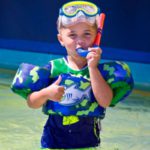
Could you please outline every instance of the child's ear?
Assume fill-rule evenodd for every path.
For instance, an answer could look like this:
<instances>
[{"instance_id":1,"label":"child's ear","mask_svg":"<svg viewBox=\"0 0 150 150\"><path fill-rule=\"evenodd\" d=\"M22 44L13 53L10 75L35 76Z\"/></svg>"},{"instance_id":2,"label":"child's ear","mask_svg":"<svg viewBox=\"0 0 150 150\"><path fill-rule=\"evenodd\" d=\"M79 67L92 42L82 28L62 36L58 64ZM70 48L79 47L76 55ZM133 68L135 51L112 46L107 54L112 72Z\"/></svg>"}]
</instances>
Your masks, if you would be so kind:
<instances>
[{"instance_id":1,"label":"child's ear","mask_svg":"<svg viewBox=\"0 0 150 150\"><path fill-rule=\"evenodd\" d=\"M64 46L64 44L61 34L57 34L58 41L59 41L62 46Z\"/></svg>"}]
</instances>

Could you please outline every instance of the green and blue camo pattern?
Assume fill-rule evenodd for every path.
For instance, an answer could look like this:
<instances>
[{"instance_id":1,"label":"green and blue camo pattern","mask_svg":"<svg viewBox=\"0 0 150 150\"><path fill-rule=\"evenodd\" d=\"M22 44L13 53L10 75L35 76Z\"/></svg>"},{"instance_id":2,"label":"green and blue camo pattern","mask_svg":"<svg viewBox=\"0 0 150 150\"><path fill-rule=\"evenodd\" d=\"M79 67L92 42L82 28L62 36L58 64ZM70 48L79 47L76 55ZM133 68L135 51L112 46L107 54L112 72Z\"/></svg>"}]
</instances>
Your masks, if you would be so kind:
<instances>
[{"instance_id":1,"label":"green and blue camo pattern","mask_svg":"<svg viewBox=\"0 0 150 150\"><path fill-rule=\"evenodd\" d=\"M14 78L12 83L11 86L12 91L18 94L24 98L27 99L28 95L33 92L36 91L38 91L43 88L48 86L50 83L50 74L49 70L46 69L48 68L42 68L38 66L32 65L33 64L22 63L19 67Z\"/></svg>"},{"instance_id":2,"label":"green and blue camo pattern","mask_svg":"<svg viewBox=\"0 0 150 150\"><path fill-rule=\"evenodd\" d=\"M49 114L67 115L86 116L100 116L102 119L105 115L105 109L99 106L93 95L91 88L89 74L88 67L79 71L72 70L66 62L64 58L60 58L62 59L57 59L50 62L50 68L40 67L29 64L21 64L18 70L11 86L12 90L16 93L25 98L27 98L29 94L35 91L38 91L43 88L49 86L60 74L62 77L61 85L65 86L68 91L65 95L60 103L56 102L48 101L43 107L44 113ZM101 73L105 80L113 90L113 98L110 106L114 106L120 101L126 98L131 92L133 88L134 84L132 76L129 68L127 64L122 62L117 61L115 62L110 62L101 64L100 63L98 67ZM70 90L78 93L77 95L73 95L69 92Z\"/></svg>"}]
</instances>

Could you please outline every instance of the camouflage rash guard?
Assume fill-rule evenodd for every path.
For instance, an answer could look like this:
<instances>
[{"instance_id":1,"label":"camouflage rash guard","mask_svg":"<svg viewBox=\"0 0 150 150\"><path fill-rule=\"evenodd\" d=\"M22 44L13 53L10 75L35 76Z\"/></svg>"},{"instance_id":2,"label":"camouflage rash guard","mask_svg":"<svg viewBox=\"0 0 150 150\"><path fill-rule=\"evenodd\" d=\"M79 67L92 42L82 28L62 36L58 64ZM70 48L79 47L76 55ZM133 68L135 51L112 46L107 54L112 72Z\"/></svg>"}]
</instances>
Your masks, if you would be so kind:
<instances>
[{"instance_id":1,"label":"camouflage rash guard","mask_svg":"<svg viewBox=\"0 0 150 150\"><path fill-rule=\"evenodd\" d=\"M62 78L60 85L63 85L65 88L65 93L61 101L62 102L56 102L49 100L47 102L43 107L44 114L45 113L49 115L50 114L55 114L63 116L75 115L76 116L97 116L101 118L103 118L105 114L105 109L98 105L98 104L93 94L91 87L90 79L89 74L88 67L86 66L80 70L74 70L69 67L68 63L66 58L62 58L51 61L46 67L46 68L50 70L50 77L51 81L54 81L61 74Z\"/></svg>"}]
</instances>

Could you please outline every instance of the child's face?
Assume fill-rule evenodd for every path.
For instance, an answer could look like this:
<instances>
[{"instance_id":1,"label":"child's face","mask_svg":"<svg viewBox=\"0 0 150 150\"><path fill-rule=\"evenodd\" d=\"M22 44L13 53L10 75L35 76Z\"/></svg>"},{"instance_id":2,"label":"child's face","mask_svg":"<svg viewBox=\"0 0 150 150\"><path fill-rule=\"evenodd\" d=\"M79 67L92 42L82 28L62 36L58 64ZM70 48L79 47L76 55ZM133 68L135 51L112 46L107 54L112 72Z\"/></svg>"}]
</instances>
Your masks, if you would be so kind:
<instances>
[{"instance_id":1,"label":"child's face","mask_svg":"<svg viewBox=\"0 0 150 150\"><path fill-rule=\"evenodd\" d=\"M87 48L92 47L93 42L94 42L97 31L96 26L91 26L85 23L80 23L76 24L72 26L65 28L60 29L60 33L58 35L58 40L60 41L61 45L65 47L67 50L68 55L75 55L77 54L76 51L77 48L82 47L84 49L89 49Z\"/></svg>"}]
</instances>

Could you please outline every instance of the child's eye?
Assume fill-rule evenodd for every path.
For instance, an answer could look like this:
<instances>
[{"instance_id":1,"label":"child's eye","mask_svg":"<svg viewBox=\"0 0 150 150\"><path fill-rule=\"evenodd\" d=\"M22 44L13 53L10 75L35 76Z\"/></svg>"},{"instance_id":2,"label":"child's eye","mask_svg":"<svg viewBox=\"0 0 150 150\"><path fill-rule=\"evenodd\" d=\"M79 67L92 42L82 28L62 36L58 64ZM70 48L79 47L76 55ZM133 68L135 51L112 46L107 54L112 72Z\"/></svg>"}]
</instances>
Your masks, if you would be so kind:
<instances>
[{"instance_id":1,"label":"child's eye","mask_svg":"<svg viewBox=\"0 0 150 150\"><path fill-rule=\"evenodd\" d=\"M76 37L76 34L69 34L69 37L74 38Z\"/></svg>"},{"instance_id":2,"label":"child's eye","mask_svg":"<svg viewBox=\"0 0 150 150\"><path fill-rule=\"evenodd\" d=\"M85 32L85 36L91 36L91 33L87 32L86 34Z\"/></svg>"}]
</instances>

